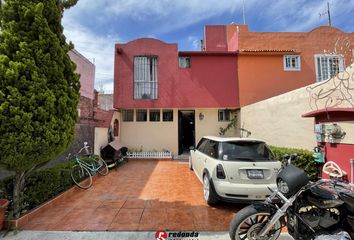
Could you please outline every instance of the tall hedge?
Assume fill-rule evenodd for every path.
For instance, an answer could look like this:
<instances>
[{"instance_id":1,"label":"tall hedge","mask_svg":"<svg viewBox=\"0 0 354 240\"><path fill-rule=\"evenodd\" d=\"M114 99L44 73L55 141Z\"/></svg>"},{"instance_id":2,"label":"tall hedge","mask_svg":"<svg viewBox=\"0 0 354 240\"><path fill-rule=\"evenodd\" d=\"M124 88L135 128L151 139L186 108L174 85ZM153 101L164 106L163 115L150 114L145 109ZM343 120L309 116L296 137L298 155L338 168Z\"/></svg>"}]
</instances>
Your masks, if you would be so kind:
<instances>
[{"instance_id":1,"label":"tall hedge","mask_svg":"<svg viewBox=\"0 0 354 240\"><path fill-rule=\"evenodd\" d=\"M288 148L270 146L270 147L272 151L275 155L276 159L284 163L283 155L288 154L297 154L298 156L296 160L291 163L304 170L309 176L312 181L314 181L318 180L319 173L319 165L314 161L313 152L307 150Z\"/></svg>"},{"instance_id":2,"label":"tall hedge","mask_svg":"<svg viewBox=\"0 0 354 240\"><path fill-rule=\"evenodd\" d=\"M80 85L78 74L74 73L75 65L70 59L68 53L74 46L66 42L61 21L63 14L63 9L73 5L78 1L48 0L4 0L1 7L0 59L0 164L3 168L15 172L15 181L13 195L15 216L19 216L19 201L22 190L25 185L25 180L36 167L50 160L68 147L74 136Z\"/></svg>"}]
</instances>

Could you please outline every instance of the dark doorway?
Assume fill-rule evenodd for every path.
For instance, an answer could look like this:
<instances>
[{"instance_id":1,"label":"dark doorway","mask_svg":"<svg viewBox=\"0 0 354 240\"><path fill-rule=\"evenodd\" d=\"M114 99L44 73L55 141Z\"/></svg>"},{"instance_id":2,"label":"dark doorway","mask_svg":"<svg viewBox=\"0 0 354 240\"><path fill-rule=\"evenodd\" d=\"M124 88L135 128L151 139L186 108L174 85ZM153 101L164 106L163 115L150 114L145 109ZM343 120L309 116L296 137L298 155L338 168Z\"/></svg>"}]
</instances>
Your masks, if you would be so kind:
<instances>
[{"instance_id":1,"label":"dark doorway","mask_svg":"<svg viewBox=\"0 0 354 240\"><path fill-rule=\"evenodd\" d=\"M195 145L195 114L194 110L181 110L178 112L178 116L179 146L179 154L181 154L184 152L189 151L190 147Z\"/></svg>"}]
</instances>

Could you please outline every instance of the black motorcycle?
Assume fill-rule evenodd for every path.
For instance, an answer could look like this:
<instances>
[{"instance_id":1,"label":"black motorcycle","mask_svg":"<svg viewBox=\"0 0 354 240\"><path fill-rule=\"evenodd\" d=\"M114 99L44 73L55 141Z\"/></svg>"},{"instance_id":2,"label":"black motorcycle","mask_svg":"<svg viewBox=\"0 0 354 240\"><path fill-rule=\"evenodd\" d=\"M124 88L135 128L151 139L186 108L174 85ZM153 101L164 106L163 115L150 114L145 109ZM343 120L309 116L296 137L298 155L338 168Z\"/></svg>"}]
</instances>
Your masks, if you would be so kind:
<instances>
[{"instance_id":1,"label":"black motorcycle","mask_svg":"<svg viewBox=\"0 0 354 240\"><path fill-rule=\"evenodd\" d=\"M232 240L242 240L246 239L263 240L267 239L274 240L278 238L283 228L287 227L288 233L295 239L302 239L306 240L313 239L317 240L322 239L334 240L339 239L354 239L354 193L352 190L353 185L341 180L343 176L343 172L338 165L333 162L327 162L323 167L323 172L329 175L332 179L322 179L316 182L310 182L306 173L300 169L291 164L291 160L295 159L297 155L291 155L286 157L288 158L288 163L279 173L277 177L277 189L268 189L273 193L263 202L255 203L240 210L234 217L230 225L230 229L229 233Z\"/></svg>"}]
</instances>

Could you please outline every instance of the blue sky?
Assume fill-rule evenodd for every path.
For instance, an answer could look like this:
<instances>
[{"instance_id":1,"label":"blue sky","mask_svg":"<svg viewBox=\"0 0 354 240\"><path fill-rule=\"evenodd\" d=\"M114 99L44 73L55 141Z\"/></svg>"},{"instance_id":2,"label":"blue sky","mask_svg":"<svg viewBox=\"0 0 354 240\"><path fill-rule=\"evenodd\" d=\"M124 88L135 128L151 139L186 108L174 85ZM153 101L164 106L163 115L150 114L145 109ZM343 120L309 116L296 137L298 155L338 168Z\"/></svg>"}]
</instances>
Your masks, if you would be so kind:
<instances>
[{"instance_id":1,"label":"blue sky","mask_svg":"<svg viewBox=\"0 0 354 240\"><path fill-rule=\"evenodd\" d=\"M79 0L78 4L65 12L63 20L64 32L68 39L74 43L76 49L90 60L95 62L96 68L96 89L102 89L108 92L113 90L113 78L114 44L127 42L142 37L150 37L157 38L166 42L178 43L179 50L199 50L199 42L203 37L203 30L205 25L210 25L236 23L243 23L242 12L243 0L105 0ZM249 26L250 31L261 31L265 32L282 31L309 31L318 26L327 25L327 16L319 17L319 13L327 12L327 0L244 0L246 22ZM354 32L354 0L329 0L332 20L332 25L346 32Z\"/></svg>"}]
</instances>

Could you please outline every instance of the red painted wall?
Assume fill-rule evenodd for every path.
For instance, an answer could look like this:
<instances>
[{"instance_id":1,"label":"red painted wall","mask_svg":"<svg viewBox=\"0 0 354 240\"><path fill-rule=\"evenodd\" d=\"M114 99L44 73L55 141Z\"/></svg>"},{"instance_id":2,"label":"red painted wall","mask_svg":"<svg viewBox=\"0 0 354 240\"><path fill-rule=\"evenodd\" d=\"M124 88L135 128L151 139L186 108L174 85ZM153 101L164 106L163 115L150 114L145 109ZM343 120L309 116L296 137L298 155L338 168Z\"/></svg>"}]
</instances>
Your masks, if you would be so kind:
<instances>
[{"instance_id":1,"label":"red painted wall","mask_svg":"<svg viewBox=\"0 0 354 240\"><path fill-rule=\"evenodd\" d=\"M208 51L226 51L228 50L227 39L227 29L226 25L215 25L211 26L205 26L205 34L204 38L205 44L205 50Z\"/></svg>"},{"instance_id":2,"label":"red painted wall","mask_svg":"<svg viewBox=\"0 0 354 240\"><path fill-rule=\"evenodd\" d=\"M351 181L351 176L350 159L354 159L354 145L352 144L334 144L326 143L326 152L325 156L327 161L333 161L337 163L341 169L345 171L348 175L348 180Z\"/></svg>"},{"instance_id":3,"label":"red painted wall","mask_svg":"<svg viewBox=\"0 0 354 240\"><path fill-rule=\"evenodd\" d=\"M325 152L326 161L333 161L338 164L341 169L345 171L348 175L348 180L351 181L351 168L350 159L354 159L354 144L345 144L341 143L337 144L325 143L326 154ZM352 121L354 118L354 113L349 111L350 112L342 112L338 107L338 112L333 111L320 113L315 118L316 124L321 123L327 123L336 122L340 125L340 121ZM328 176L323 173L323 177L328 178Z\"/></svg>"},{"instance_id":4,"label":"red painted wall","mask_svg":"<svg viewBox=\"0 0 354 240\"><path fill-rule=\"evenodd\" d=\"M168 44L156 39L143 38L124 44L116 44L115 59L114 86L114 107L119 108L208 108L231 107L235 108L239 107L238 98L237 74L236 70L237 65L236 56L226 53L214 54L186 52L180 55L191 56L191 68L183 69L178 67L178 53L176 44ZM134 100L133 95L134 87L133 70L134 72L133 57L139 55L158 55L158 100Z\"/></svg>"},{"instance_id":5,"label":"red painted wall","mask_svg":"<svg viewBox=\"0 0 354 240\"><path fill-rule=\"evenodd\" d=\"M187 69L180 69L180 76L179 83L176 87L176 92L181 94L184 98L175 99L178 107L192 107L194 106L206 108L211 107L228 107L239 108L237 76L237 61L236 55L191 55L191 68ZM182 54L187 56L189 54Z\"/></svg>"}]
</instances>

